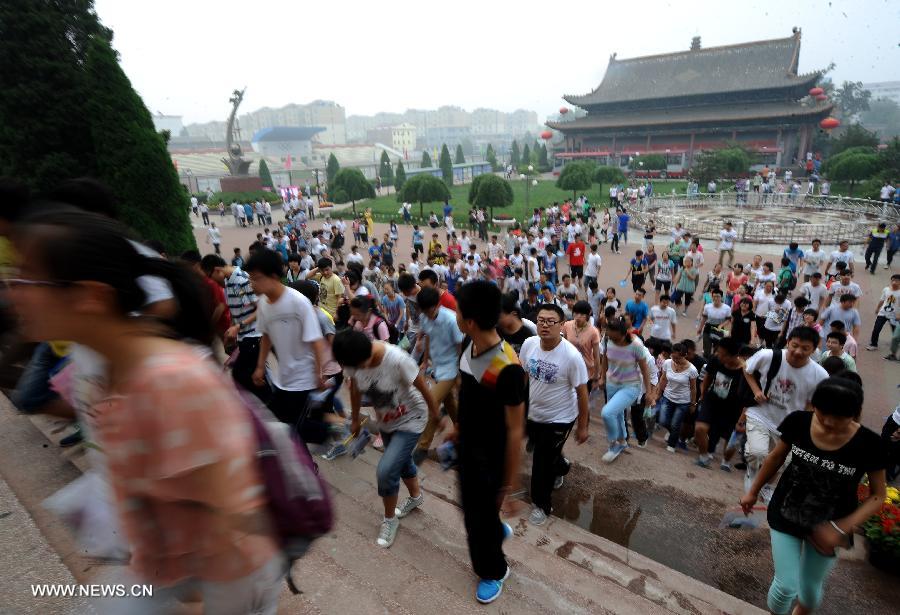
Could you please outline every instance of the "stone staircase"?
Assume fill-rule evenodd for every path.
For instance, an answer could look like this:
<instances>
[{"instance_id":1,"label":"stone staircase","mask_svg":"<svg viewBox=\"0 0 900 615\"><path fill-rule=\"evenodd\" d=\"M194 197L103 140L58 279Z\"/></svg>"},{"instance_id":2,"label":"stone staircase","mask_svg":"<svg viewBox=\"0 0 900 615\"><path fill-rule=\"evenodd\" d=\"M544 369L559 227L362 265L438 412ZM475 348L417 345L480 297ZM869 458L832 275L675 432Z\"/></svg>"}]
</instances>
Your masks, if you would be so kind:
<instances>
[{"instance_id":1,"label":"stone staircase","mask_svg":"<svg viewBox=\"0 0 900 615\"><path fill-rule=\"evenodd\" d=\"M338 517L333 533L315 542L308 555L296 564L292 575L303 593L296 596L285 590L281 598L280 613L429 613L441 608L454 613L607 613L756 614L764 611L556 517L538 529L521 518L508 519L515 531L504 547L513 570L502 597L490 606L478 605L473 596L476 580L470 567L463 524L456 491L456 474L427 461L421 469L422 487L427 499L421 508L402 520L396 543L388 550L378 548L374 543L382 513L375 485L375 468L381 453L370 449L356 459L345 457L329 462L320 460L320 470L332 488ZM0 455L0 464L14 491L29 493L29 476L43 478L30 497L20 498L45 534L50 524L49 543L83 584L103 577L106 564L79 556L62 531L39 505L41 499L59 487L45 473L33 472L33 465L42 463L85 467L84 453L77 448L61 453L55 443L66 433L57 419L17 416L3 399L0 410L0 429L15 436L8 445L27 448L27 463L16 468L11 462L14 456L9 449Z\"/></svg>"}]
</instances>

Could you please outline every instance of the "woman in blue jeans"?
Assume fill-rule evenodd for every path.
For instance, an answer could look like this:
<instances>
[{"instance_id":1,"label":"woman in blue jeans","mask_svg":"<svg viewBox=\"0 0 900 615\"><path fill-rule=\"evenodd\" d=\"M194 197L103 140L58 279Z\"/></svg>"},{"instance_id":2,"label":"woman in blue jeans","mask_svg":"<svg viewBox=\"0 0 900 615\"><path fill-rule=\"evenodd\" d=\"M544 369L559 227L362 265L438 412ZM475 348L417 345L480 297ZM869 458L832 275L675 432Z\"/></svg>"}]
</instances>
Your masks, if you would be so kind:
<instances>
[{"instance_id":1,"label":"woman in blue jeans","mask_svg":"<svg viewBox=\"0 0 900 615\"><path fill-rule=\"evenodd\" d=\"M814 611L822 603L824 582L837 560L835 549L851 547L854 529L880 510L886 495L887 450L879 435L858 423L863 404L863 391L858 381L837 376L820 382L811 398L812 412L801 410L787 415L778 428L780 438L762 466L748 492L739 501L745 514L751 514L758 499L760 489L776 475L790 452L792 458L780 478L767 508L775 575L768 592L767 607L774 614L805 615ZM868 475L870 495L860 503L857 498L857 485Z\"/></svg>"},{"instance_id":2,"label":"woman in blue jeans","mask_svg":"<svg viewBox=\"0 0 900 615\"><path fill-rule=\"evenodd\" d=\"M666 443L668 452L675 453L682 424L687 415L696 411L697 399L697 385L698 371L686 358L687 348L681 343L677 343L672 346L671 357L664 362L660 371L660 376L658 388L662 393L659 404L659 423L670 431Z\"/></svg>"},{"instance_id":3,"label":"woman in blue jeans","mask_svg":"<svg viewBox=\"0 0 900 615\"><path fill-rule=\"evenodd\" d=\"M633 405L641 395L641 382L647 383L646 401L647 405L654 405L656 398L656 393L652 386L644 346L629 333L627 323L621 318L614 318L607 321L606 338L601 359L600 378L598 384L606 387L607 401L601 412L604 421L609 442L609 448L602 458L607 463L614 461L627 447L627 429L625 423L625 411Z\"/></svg>"}]
</instances>

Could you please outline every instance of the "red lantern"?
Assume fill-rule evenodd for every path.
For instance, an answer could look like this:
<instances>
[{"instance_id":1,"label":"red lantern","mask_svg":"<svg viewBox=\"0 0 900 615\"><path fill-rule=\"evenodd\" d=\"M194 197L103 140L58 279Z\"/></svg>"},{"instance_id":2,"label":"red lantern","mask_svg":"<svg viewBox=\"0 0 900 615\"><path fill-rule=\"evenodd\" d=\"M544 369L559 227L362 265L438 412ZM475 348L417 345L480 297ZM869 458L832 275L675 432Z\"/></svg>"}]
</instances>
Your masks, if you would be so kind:
<instances>
[{"instance_id":1,"label":"red lantern","mask_svg":"<svg viewBox=\"0 0 900 615\"><path fill-rule=\"evenodd\" d=\"M552 132L548 130L544 130L540 135L542 139L547 140L551 139L552 137Z\"/></svg>"},{"instance_id":2,"label":"red lantern","mask_svg":"<svg viewBox=\"0 0 900 615\"><path fill-rule=\"evenodd\" d=\"M566 107L562 107L559 109L559 113L562 115L564 115L568 113L569 111L570 110Z\"/></svg>"},{"instance_id":3,"label":"red lantern","mask_svg":"<svg viewBox=\"0 0 900 615\"><path fill-rule=\"evenodd\" d=\"M824 93L824 90L820 87L814 87L809 90L809 95L814 97Z\"/></svg>"},{"instance_id":4,"label":"red lantern","mask_svg":"<svg viewBox=\"0 0 900 615\"><path fill-rule=\"evenodd\" d=\"M815 96L815 99L820 102L825 101L828 99L827 95L823 94L819 94Z\"/></svg>"},{"instance_id":5,"label":"red lantern","mask_svg":"<svg viewBox=\"0 0 900 615\"><path fill-rule=\"evenodd\" d=\"M820 123L820 127L825 130L831 130L840 126L841 122L836 118L831 117L823 119Z\"/></svg>"}]
</instances>

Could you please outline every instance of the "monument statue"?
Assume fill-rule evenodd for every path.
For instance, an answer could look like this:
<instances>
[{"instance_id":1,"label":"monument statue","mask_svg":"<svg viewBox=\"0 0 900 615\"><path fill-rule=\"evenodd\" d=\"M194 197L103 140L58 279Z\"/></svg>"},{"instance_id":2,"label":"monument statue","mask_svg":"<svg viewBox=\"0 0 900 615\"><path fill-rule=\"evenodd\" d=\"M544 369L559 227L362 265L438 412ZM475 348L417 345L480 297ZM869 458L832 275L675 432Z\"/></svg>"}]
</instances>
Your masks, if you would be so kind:
<instances>
[{"instance_id":1,"label":"monument statue","mask_svg":"<svg viewBox=\"0 0 900 615\"><path fill-rule=\"evenodd\" d=\"M234 90L229 100L232 104L232 109L228 119L226 133L226 150L229 158L221 158L229 170L231 176L244 176L248 175L249 168L251 161L244 160L242 154L242 150L239 143L239 128L236 127L236 117L238 109L242 101L246 87L241 90Z\"/></svg>"}]
</instances>

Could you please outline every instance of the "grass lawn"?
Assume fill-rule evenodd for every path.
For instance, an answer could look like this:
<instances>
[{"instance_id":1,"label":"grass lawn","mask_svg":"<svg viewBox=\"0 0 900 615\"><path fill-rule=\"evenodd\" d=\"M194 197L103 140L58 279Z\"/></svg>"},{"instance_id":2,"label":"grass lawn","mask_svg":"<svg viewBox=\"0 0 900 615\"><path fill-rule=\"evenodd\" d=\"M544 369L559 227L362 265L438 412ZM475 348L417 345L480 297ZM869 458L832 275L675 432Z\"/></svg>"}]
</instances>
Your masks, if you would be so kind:
<instances>
[{"instance_id":1,"label":"grass lawn","mask_svg":"<svg viewBox=\"0 0 900 615\"><path fill-rule=\"evenodd\" d=\"M519 220L529 216L533 208L550 205L554 202L562 202L567 198L572 199L572 192L556 188L554 180L538 180L538 185L528 187L528 207L526 207L526 188L524 180L515 180L510 182L514 192L514 203L506 208L493 210L495 214L507 214ZM394 193L363 202L357 203L357 211L362 213L366 207L371 207L374 219L380 222L386 222L393 218L398 222L402 221L402 217L398 212L400 206ZM470 206L467 201L469 188L469 184L452 186L450 191L454 220L459 224L467 223ZM609 202L609 185L593 184L591 189L584 192L590 202L601 207ZM681 180L654 181L654 188L657 194L670 194L672 189L683 194L686 188L686 182ZM441 218L443 203L425 203L423 209L423 222L433 210ZM333 217L352 218L352 208L333 213ZM412 212L414 220L419 221L419 203L413 203Z\"/></svg>"}]
</instances>

